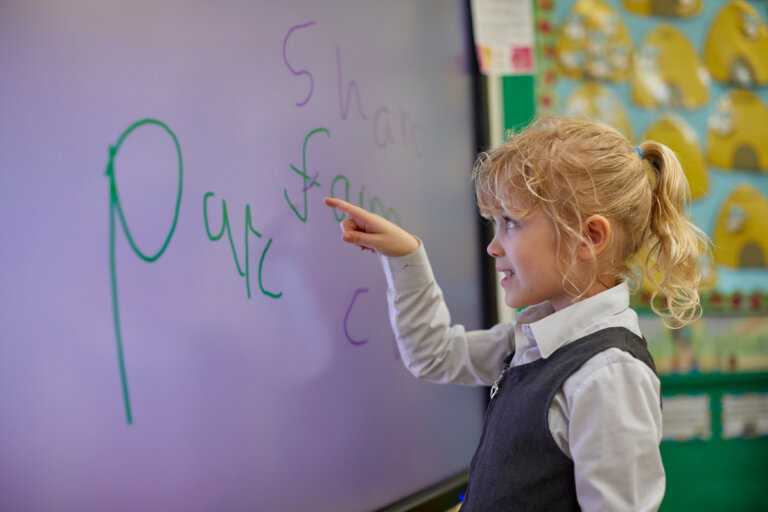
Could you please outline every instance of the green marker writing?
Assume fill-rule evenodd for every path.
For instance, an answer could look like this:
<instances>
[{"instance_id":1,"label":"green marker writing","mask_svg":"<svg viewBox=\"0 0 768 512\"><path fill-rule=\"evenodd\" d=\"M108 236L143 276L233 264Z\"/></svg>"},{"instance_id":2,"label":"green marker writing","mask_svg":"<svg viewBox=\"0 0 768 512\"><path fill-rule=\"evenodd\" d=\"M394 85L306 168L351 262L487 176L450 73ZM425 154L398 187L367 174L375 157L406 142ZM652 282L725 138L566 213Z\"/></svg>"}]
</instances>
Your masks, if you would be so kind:
<instances>
[{"instance_id":1,"label":"green marker writing","mask_svg":"<svg viewBox=\"0 0 768 512\"><path fill-rule=\"evenodd\" d=\"M287 203L301 221L306 223L308 214L307 201L307 191L314 186L319 187L322 185L316 181L316 177L313 178L308 175L306 158L307 146L310 138L317 133L323 133L330 138L330 133L328 129L324 128L317 128L310 131L305 137L302 150L302 169L300 170L295 166L291 164L290 166L293 171L302 177L303 213L300 213L289 197L287 189L284 189L284 196Z\"/></svg>"},{"instance_id":2,"label":"green marker writing","mask_svg":"<svg viewBox=\"0 0 768 512\"><path fill-rule=\"evenodd\" d=\"M115 145L109 148L109 160L105 173L109 181L110 215L110 239L109 250L113 315L119 365L127 423L132 424L133 420L123 352L119 310L115 245L116 231L116 218L118 218L124 234L131 248L138 257L149 263L153 262L160 258L167 248L176 228L182 195L183 179L183 169L181 149L177 138L173 131L163 122L152 119L144 119L134 123L122 133ZM139 249L128 227L120 202L114 171L115 159L124 141L133 132L144 125L156 125L168 133L174 142L178 158L178 189L173 221L169 232L161 248L154 255L147 255Z\"/></svg>"},{"instance_id":3,"label":"green marker writing","mask_svg":"<svg viewBox=\"0 0 768 512\"><path fill-rule=\"evenodd\" d=\"M226 231L238 275L245 278L247 297L251 299L250 278L250 262L249 255L250 251L249 236L252 234L262 239L262 234L255 229L252 222L251 206L246 203L245 212L244 241L245 252L243 261L244 265L244 271L240 264L234 244L231 231L228 210L226 200L222 199L222 227L218 234L213 234L210 228L208 212L208 199L214 197L214 192L209 191L203 195L203 214L206 233L210 241L216 242L221 239ZM272 243L272 238L269 238L260 258L258 272L258 280L260 289L263 294L274 299L278 299L282 296L282 292L273 293L264 288L262 275L263 271L263 265L266 254Z\"/></svg>"}]
</instances>

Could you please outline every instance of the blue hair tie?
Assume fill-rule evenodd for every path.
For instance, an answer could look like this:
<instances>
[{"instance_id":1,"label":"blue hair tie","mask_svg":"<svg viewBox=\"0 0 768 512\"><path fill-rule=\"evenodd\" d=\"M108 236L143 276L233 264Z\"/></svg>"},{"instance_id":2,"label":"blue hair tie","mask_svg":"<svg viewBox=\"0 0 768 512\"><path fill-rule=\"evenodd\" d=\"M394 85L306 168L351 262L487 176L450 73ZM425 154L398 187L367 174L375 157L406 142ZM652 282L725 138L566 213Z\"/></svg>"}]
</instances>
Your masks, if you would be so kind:
<instances>
[{"instance_id":1,"label":"blue hair tie","mask_svg":"<svg viewBox=\"0 0 768 512\"><path fill-rule=\"evenodd\" d=\"M634 149L642 160L643 159L645 158L644 152L641 147L637 146L634 146Z\"/></svg>"}]
</instances>

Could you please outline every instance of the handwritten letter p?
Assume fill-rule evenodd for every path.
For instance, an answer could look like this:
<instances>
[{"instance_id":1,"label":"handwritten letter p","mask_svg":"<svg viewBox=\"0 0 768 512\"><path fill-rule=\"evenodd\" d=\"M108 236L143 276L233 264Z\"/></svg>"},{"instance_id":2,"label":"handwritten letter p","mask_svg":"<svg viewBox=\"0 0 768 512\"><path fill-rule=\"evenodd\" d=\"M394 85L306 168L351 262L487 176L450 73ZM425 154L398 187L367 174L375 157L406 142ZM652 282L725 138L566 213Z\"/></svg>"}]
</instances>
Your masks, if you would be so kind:
<instances>
[{"instance_id":1,"label":"handwritten letter p","mask_svg":"<svg viewBox=\"0 0 768 512\"><path fill-rule=\"evenodd\" d=\"M109 161L105 173L109 181L110 213L110 243L109 247L110 259L111 289L115 335L117 346L118 358L127 424L133 423L122 344L117 287L116 255L115 251L116 223L118 217L124 234L134 253L144 261L150 263L156 261L165 251L168 246L177 225L182 194L183 176L183 170L181 150L177 137L169 127L160 121L152 119L144 119L134 123L122 133L115 145L109 148ZM119 197L114 168L115 159L125 139L135 130L145 125L156 125L163 129L172 138L178 157L178 190L173 221L167 236L160 249L153 255L146 254L139 249L127 225Z\"/></svg>"}]
</instances>

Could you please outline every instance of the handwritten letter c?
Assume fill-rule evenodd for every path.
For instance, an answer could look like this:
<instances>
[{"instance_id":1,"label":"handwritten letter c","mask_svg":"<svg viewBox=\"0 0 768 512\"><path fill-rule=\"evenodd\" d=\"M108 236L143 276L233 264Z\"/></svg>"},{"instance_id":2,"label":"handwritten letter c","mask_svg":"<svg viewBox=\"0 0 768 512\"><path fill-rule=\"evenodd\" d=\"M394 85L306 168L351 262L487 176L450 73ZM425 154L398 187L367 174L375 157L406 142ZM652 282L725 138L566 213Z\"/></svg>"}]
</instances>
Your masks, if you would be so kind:
<instances>
[{"instance_id":1,"label":"handwritten letter c","mask_svg":"<svg viewBox=\"0 0 768 512\"><path fill-rule=\"evenodd\" d=\"M344 320L344 325L343 325L345 334L349 342L354 345L358 346L366 344L370 340L367 338L360 340L356 340L351 337L347 325L348 321L351 311L356 299L359 294L368 292L370 290L367 288L361 288L356 290L351 301L349 306L347 309Z\"/></svg>"}]
</instances>

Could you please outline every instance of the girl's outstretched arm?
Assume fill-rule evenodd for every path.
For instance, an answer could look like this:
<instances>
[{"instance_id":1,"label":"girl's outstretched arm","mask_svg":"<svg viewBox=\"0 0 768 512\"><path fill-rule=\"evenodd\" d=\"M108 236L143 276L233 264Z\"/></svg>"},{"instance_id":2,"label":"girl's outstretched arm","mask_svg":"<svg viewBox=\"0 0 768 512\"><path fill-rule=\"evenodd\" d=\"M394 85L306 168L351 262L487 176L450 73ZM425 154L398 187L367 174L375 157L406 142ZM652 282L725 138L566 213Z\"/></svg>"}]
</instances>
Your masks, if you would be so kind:
<instances>
[{"instance_id":1,"label":"girl's outstretched arm","mask_svg":"<svg viewBox=\"0 0 768 512\"><path fill-rule=\"evenodd\" d=\"M504 358L514 350L512 324L501 324L487 331L468 331L460 324L453 325L441 290L436 282L424 248L419 239L388 220L342 200L326 198L324 203L343 212L348 216L342 223L344 241L378 253L387 281L387 293L390 321L405 365L414 376L434 382L449 382L468 385L490 385L501 371Z\"/></svg>"},{"instance_id":2,"label":"girl's outstretched arm","mask_svg":"<svg viewBox=\"0 0 768 512\"><path fill-rule=\"evenodd\" d=\"M393 223L382 217L342 200L335 198L325 198L324 201L327 206L340 210L348 217L341 223L343 231L342 237L344 241L386 256L401 256L412 253L420 247L420 242L417 238Z\"/></svg>"}]
</instances>

